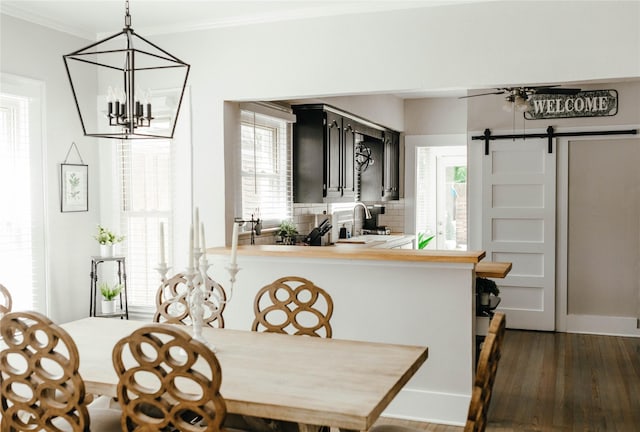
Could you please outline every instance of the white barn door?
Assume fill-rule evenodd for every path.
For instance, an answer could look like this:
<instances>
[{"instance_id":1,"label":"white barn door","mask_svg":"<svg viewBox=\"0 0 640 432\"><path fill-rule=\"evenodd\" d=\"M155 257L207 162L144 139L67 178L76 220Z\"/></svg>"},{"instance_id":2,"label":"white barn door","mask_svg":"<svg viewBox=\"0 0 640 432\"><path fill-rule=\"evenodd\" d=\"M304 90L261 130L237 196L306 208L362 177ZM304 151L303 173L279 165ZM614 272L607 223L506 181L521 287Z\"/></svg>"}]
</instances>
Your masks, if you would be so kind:
<instances>
[{"instance_id":1,"label":"white barn door","mask_svg":"<svg viewBox=\"0 0 640 432\"><path fill-rule=\"evenodd\" d=\"M486 260L513 262L512 270L506 278L496 280L501 291L500 296L502 300L499 309L507 313L507 322L510 328L541 330L555 330L555 234L556 202L556 152L549 153L546 139L525 139L491 141L489 155L483 156L483 247L487 253Z\"/></svg>"}]
</instances>

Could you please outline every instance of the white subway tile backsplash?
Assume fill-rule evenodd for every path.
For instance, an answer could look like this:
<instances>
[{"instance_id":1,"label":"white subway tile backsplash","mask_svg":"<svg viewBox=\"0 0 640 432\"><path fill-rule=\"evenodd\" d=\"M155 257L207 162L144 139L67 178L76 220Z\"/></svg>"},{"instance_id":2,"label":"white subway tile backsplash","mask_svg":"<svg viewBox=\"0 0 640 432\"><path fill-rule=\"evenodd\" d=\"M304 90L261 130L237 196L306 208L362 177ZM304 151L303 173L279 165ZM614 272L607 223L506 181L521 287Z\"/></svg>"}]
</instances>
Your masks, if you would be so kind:
<instances>
[{"instance_id":1,"label":"white subway tile backsplash","mask_svg":"<svg viewBox=\"0 0 640 432\"><path fill-rule=\"evenodd\" d=\"M335 215L331 218L335 233L334 237L337 237L337 232L343 223L350 227L351 223L345 220L351 220L352 216L353 203L335 203L331 204L317 203L296 203L293 207L293 214L292 219L301 235L306 234L329 215ZM387 226L394 232L404 232L404 200L380 203L385 206L385 214L380 214L378 218L378 225ZM361 212L358 211L356 229L361 225ZM268 239L260 239L261 243L262 241L274 243L276 239L272 236ZM265 244L260 243L256 240L256 244Z\"/></svg>"}]
</instances>

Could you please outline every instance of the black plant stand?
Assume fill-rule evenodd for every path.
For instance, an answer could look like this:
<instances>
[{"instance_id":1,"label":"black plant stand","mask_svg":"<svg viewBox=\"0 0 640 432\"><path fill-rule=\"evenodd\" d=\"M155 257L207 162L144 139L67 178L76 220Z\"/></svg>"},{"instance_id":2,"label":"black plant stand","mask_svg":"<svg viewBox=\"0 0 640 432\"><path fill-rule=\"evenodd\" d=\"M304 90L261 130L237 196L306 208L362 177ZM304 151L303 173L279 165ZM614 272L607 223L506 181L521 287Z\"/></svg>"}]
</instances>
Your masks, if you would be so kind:
<instances>
[{"instance_id":1,"label":"black plant stand","mask_svg":"<svg viewBox=\"0 0 640 432\"><path fill-rule=\"evenodd\" d=\"M105 257L97 256L91 256L91 271L90 276L91 280L90 297L90 317L118 317L121 319L129 319L128 310L127 282L125 258L124 256ZM107 314L98 314L96 305L98 296L97 284L98 276L98 265L104 262L117 262L117 267L118 283L122 285L123 289L119 295L121 308L118 312Z\"/></svg>"}]
</instances>

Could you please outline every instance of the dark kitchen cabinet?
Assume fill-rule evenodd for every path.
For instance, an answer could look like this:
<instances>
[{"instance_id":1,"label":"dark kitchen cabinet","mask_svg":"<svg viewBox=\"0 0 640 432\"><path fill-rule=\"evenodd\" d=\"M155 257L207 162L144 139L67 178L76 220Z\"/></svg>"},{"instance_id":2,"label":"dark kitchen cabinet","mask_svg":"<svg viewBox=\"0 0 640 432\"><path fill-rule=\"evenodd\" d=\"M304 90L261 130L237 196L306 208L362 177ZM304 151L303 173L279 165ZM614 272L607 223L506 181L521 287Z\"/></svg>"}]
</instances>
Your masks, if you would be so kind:
<instances>
[{"instance_id":1,"label":"dark kitchen cabinet","mask_svg":"<svg viewBox=\"0 0 640 432\"><path fill-rule=\"evenodd\" d=\"M362 142L360 142L356 151L356 158L360 160L360 200L366 202L373 202L381 200L384 192L383 181L384 157L384 145L382 140L370 137L366 137Z\"/></svg>"},{"instance_id":2,"label":"dark kitchen cabinet","mask_svg":"<svg viewBox=\"0 0 640 432\"><path fill-rule=\"evenodd\" d=\"M399 200L399 158L400 154L399 141L399 134L396 132L388 130L384 132L384 159L383 182L382 200Z\"/></svg>"},{"instance_id":3,"label":"dark kitchen cabinet","mask_svg":"<svg viewBox=\"0 0 640 432\"><path fill-rule=\"evenodd\" d=\"M364 139L357 148L356 154L362 152L368 154L372 161L365 169L360 168L360 199L365 202L376 201L387 201L399 199L399 134L393 131L385 130L379 139L371 137L364 137Z\"/></svg>"},{"instance_id":4,"label":"dark kitchen cabinet","mask_svg":"<svg viewBox=\"0 0 640 432\"><path fill-rule=\"evenodd\" d=\"M359 188L361 201L399 200L399 134L368 121L324 104L292 105L296 118L293 128L293 194L295 203L346 202L354 202ZM360 150L362 145L371 152L371 162L365 171L359 170L360 165L356 159L356 152Z\"/></svg>"},{"instance_id":5,"label":"dark kitchen cabinet","mask_svg":"<svg viewBox=\"0 0 640 432\"><path fill-rule=\"evenodd\" d=\"M354 150L356 130L351 120L335 112L328 110L322 105L303 105L292 107L296 116L296 122L293 127L293 188L294 202L329 202L354 201L356 192L356 173L354 167Z\"/></svg>"},{"instance_id":6,"label":"dark kitchen cabinet","mask_svg":"<svg viewBox=\"0 0 640 432\"><path fill-rule=\"evenodd\" d=\"M349 119L343 117L335 113L329 111L325 111L326 125L326 144L328 152L326 158L328 165L326 169L326 192L325 197L327 201L353 201L355 198L355 186L354 153L355 131Z\"/></svg>"},{"instance_id":7,"label":"dark kitchen cabinet","mask_svg":"<svg viewBox=\"0 0 640 432\"><path fill-rule=\"evenodd\" d=\"M355 121L346 117L342 117L343 125L343 157L342 166L344 167L343 172L342 184L343 190L342 194L345 198L349 198L349 200L354 200L356 195L357 179L357 174L354 163L355 161L355 149L357 129L357 125Z\"/></svg>"}]
</instances>

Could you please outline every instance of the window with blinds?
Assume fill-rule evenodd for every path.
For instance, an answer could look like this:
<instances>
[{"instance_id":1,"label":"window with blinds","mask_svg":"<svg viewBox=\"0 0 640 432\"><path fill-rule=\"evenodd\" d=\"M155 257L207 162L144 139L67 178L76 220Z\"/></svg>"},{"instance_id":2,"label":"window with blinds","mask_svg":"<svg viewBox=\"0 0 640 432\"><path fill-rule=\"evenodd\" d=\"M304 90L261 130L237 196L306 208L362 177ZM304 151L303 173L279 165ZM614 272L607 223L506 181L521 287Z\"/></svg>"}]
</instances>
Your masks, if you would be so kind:
<instances>
[{"instance_id":1,"label":"window with blinds","mask_svg":"<svg viewBox=\"0 0 640 432\"><path fill-rule=\"evenodd\" d=\"M0 185L0 200L3 204L0 214L0 282L11 292L14 310L35 310L46 313L46 283L45 260L43 165L41 116L43 83L3 74L1 78L2 90L0 94Z\"/></svg>"},{"instance_id":2,"label":"window with blinds","mask_svg":"<svg viewBox=\"0 0 640 432\"><path fill-rule=\"evenodd\" d=\"M276 226L283 220L291 218L292 212L291 142L290 124L286 119L246 110L241 110L241 166L242 216L247 221L253 215L263 220L264 227Z\"/></svg>"},{"instance_id":3,"label":"window with blinds","mask_svg":"<svg viewBox=\"0 0 640 432\"><path fill-rule=\"evenodd\" d=\"M155 306L155 294L161 277L155 269L160 261L159 242L160 222L164 223L166 238L171 238L170 231L173 224L172 197L172 142L168 140L139 141L119 141L118 150L121 184L120 201L122 232L125 236L122 253L127 257L127 281L129 305L133 308L150 309ZM171 263L171 252L166 257Z\"/></svg>"},{"instance_id":4,"label":"window with blinds","mask_svg":"<svg viewBox=\"0 0 640 432\"><path fill-rule=\"evenodd\" d=\"M170 277L184 268L178 258L182 257L186 260L188 238L184 230L191 218L192 199L191 194L191 168L190 93L187 87L173 140L119 140L114 152L117 170L113 184L118 193L113 202L106 202L105 215L119 219L120 231L125 237L120 253L126 257L128 298L130 312L140 318L148 319L148 315L155 311L155 295L160 283L160 275L156 269L160 261L160 224L164 223L165 260L172 269L168 275ZM168 115L169 110L165 103L172 102L164 93L154 94L154 124L162 129L169 120Z\"/></svg>"}]
</instances>

